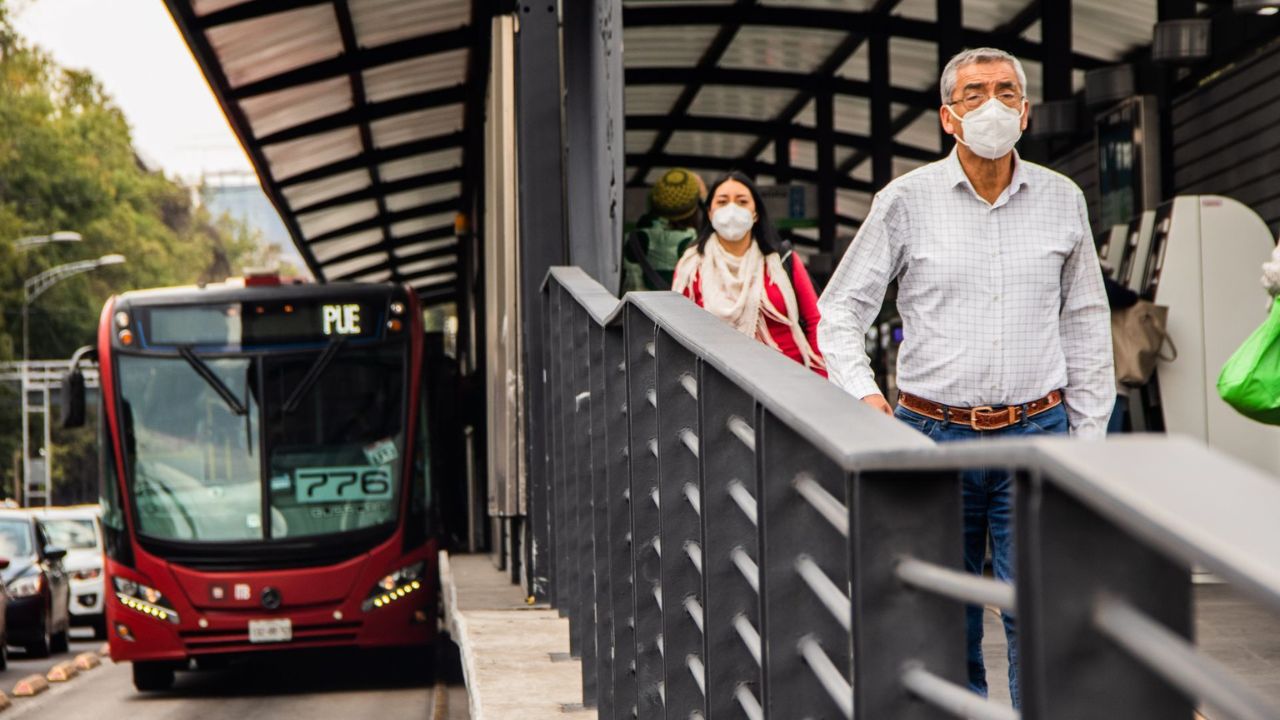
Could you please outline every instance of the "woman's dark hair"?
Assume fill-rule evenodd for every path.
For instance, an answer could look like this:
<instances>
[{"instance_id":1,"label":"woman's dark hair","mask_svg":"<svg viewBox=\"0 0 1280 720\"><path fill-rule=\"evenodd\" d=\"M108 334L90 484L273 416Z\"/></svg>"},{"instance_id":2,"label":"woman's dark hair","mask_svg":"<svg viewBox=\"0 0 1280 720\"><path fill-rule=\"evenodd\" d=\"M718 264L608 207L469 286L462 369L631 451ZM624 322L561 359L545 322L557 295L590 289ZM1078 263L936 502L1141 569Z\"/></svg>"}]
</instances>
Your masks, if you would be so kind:
<instances>
[{"instance_id":1,"label":"woman's dark hair","mask_svg":"<svg viewBox=\"0 0 1280 720\"><path fill-rule=\"evenodd\" d=\"M704 252L706 243L715 231L710 221L711 211L710 207L718 188L726 182L732 180L743 184L751 194L755 205L757 218L752 230L752 236L763 255L781 252L784 243L770 220L762 198L753 180L740 171L732 170L717 179L709 186L706 203L707 221L698 233L697 240L697 250L700 255Z\"/></svg>"}]
</instances>

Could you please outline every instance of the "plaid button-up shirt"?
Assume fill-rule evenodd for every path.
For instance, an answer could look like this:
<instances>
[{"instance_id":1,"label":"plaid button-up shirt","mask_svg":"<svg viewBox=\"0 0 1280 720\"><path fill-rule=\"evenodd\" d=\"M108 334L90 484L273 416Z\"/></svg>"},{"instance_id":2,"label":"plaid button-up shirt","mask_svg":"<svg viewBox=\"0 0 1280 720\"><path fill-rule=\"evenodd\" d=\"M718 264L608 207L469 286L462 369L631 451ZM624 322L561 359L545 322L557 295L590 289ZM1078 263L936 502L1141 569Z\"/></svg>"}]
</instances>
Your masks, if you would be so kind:
<instances>
[{"instance_id":1,"label":"plaid button-up shirt","mask_svg":"<svg viewBox=\"0 0 1280 720\"><path fill-rule=\"evenodd\" d=\"M976 194L954 151L946 158L899 177L877 194L867 217L820 300L819 340L832 380L857 398L879 393L865 348L865 334L881 307L888 282L899 280L897 301L905 336L899 352L897 384L901 390L936 402L963 407L1026 403L1063 388L1073 435L1103 436L1116 397L1109 312L1083 194L1071 179L1016 157L1011 183L991 205Z\"/></svg>"}]
</instances>

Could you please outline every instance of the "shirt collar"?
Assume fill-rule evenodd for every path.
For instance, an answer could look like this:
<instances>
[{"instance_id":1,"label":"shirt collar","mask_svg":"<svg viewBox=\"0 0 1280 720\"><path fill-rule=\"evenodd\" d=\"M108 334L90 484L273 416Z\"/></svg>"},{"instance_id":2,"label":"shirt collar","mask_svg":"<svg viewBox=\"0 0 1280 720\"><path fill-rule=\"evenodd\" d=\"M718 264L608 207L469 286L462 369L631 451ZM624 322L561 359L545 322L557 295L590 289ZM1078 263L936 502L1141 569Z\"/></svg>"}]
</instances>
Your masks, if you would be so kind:
<instances>
[{"instance_id":1,"label":"shirt collar","mask_svg":"<svg viewBox=\"0 0 1280 720\"><path fill-rule=\"evenodd\" d=\"M994 205L998 206L1006 202L1022 188L1031 186L1031 179L1025 169L1025 165L1016 150L1012 150L1014 157L1014 165L1010 183ZM957 144L944 161L944 167L949 187L965 186L974 196L978 197L959 160Z\"/></svg>"}]
</instances>

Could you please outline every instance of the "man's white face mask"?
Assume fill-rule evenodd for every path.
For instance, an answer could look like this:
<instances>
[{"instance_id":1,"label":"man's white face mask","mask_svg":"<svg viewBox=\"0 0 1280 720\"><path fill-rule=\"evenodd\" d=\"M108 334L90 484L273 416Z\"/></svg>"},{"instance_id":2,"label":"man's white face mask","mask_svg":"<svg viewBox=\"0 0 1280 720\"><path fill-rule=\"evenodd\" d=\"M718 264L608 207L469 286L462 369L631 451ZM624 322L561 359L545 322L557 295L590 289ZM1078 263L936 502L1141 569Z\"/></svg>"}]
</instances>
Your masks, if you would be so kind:
<instances>
[{"instance_id":1,"label":"man's white face mask","mask_svg":"<svg viewBox=\"0 0 1280 720\"><path fill-rule=\"evenodd\" d=\"M984 158L994 160L1005 156L1013 149L1022 135L1021 122L1025 102L1020 102L1020 109L1011 108L993 96L979 107L960 117L947 105L948 111L961 122L964 138L956 134L956 140L968 147L977 155Z\"/></svg>"}]
</instances>

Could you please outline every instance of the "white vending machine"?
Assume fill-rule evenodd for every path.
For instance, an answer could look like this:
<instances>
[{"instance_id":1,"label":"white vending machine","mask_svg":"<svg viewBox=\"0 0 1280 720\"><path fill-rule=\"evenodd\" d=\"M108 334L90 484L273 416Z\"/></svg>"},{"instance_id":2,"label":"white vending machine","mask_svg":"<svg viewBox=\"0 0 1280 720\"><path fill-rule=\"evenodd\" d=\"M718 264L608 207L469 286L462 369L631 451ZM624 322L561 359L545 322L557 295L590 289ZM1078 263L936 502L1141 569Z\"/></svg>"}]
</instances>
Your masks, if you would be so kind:
<instances>
[{"instance_id":1,"label":"white vending machine","mask_svg":"<svg viewBox=\"0 0 1280 720\"><path fill-rule=\"evenodd\" d=\"M1149 414L1162 416L1165 431L1201 438L1211 447L1280 476L1280 427L1261 424L1237 413L1218 396L1215 382L1226 360L1267 317L1271 299L1260 283L1261 267L1276 246L1268 227L1252 209L1230 198L1208 195L1178 197L1160 206L1153 215L1149 245L1141 275L1133 274L1129 284L1145 298L1169 307L1168 334L1177 347L1177 359L1157 365L1155 398L1147 397Z\"/></svg>"}]
</instances>

